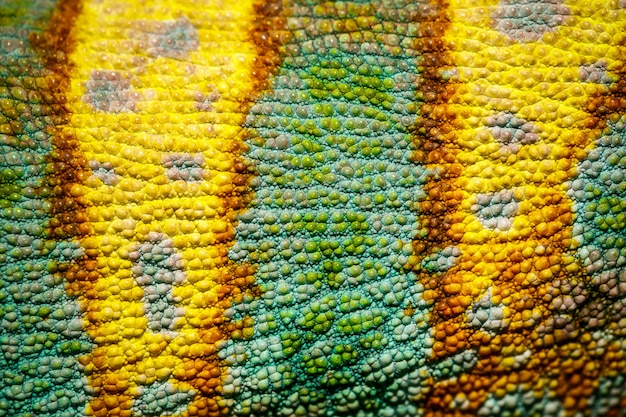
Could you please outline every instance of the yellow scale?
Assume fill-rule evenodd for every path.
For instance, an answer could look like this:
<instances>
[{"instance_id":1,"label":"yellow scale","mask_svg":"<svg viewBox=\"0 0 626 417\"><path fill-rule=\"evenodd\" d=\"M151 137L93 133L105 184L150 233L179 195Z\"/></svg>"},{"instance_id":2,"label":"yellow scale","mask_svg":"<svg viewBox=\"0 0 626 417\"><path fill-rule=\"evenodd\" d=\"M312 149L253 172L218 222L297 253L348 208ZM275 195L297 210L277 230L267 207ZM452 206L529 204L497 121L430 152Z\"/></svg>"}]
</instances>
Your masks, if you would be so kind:
<instances>
[{"instance_id":1,"label":"yellow scale","mask_svg":"<svg viewBox=\"0 0 626 417\"><path fill-rule=\"evenodd\" d=\"M71 122L85 159L91 163L93 174L82 184L73 185L72 194L88 203L87 216L94 232L80 243L97 258L97 269L101 277L95 285L100 300L83 300L88 319L86 327L96 346L86 367L92 384L102 391L86 410L93 415L130 415L131 402L139 393L139 387L157 381L169 381L179 389L197 391L198 387L179 381L187 370L182 358L209 357L215 354L217 341L224 338L211 321L224 315L217 303L220 290L218 281L227 264L226 254L234 236L233 206L240 206L244 182L234 168L240 147L246 102L252 92L251 73L256 51L247 31L253 27L253 1L103 1L85 3L72 33L77 45L71 55L72 77L68 100L72 116ZM142 298L144 291L136 282L130 253L152 237L172 242L178 264L185 277L184 284L174 286L172 296L185 311L170 331L153 331L149 329ZM171 155L182 160L179 171L185 171L184 163L195 157L196 177L185 180L169 174L164 161ZM198 396L188 408L190 415L203 408L225 407ZM219 386L220 374L210 384Z\"/></svg>"}]
</instances>

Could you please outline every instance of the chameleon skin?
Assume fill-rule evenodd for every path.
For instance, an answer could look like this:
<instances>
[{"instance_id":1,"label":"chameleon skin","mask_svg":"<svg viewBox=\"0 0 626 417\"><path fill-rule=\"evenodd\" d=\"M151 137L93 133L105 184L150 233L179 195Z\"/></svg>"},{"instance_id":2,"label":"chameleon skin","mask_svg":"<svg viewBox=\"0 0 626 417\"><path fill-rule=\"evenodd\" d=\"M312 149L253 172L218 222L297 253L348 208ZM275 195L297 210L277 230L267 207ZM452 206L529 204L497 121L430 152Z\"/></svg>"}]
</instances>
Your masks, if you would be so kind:
<instances>
[{"instance_id":1,"label":"chameleon skin","mask_svg":"<svg viewBox=\"0 0 626 417\"><path fill-rule=\"evenodd\" d=\"M49 220L50 237L68 241L79 252L72 263L63 262L58 278L65 280L67 293L82 306L82 337L93 344L80 359L82 375L87 377L90 399L83 411L88 415L152 415L157 414L216 415L225 412L217 390L226 371L216 356L217 342L245 332L245 322L224 321L222 311L251 284L251 270L244 265L233 266L226 256L234 236L233 222L246 201L246 171L238 156L243 146L242 121L256 89L261 89L273 63L272 39L265 39L266 26L281 27L275 6L251 2L233 4L230 9L214 3L130 3L108 2L86 3L60 3L38 45L42 49L64 44L62 68L53 68L62 79L52 100L63 97L64 118L55 122L50 180L56 187ZM71 33L55 29L59 22L71 23ZM154 397L167 393L166 404Z\"/></svg>"},{"instance_id":2,"label":"chameleon skin","mask_svg":"<svg viewBox=\"0 0 626 417\"><path fill-rule=\"evenodd\" d=\"M511 13L511 6L495 4L495 10L462 3L450 3L450 25L446 32L449 59L455 66L448 82L450 96L446 103L433 106L431 111L452 115L439 126L439 136L425 136L422 143L435 149L419 157L428 165L442 154L448 162L426 187L429 197L422 205L427 210L452 198L458 206L425 219L425 231L434 225L446 230L443 239L428 237L415 241L421 250L425 242L428 256L452 248L460 253L454 266L434 274L427 269L419 274L430 299L434 300L433 320L435 335L434 355L445 357L460 351L476 352L477 362L462 383L448 381L437 383L428 403L430 409L447 408L449 395L459 407L468 411L485 406L485 398L502 395L512 378L519 378L530 391L542 391L545 386L562 401L565 415L589 407L587 401L597 387L597 380L624 372L618 362L603 368L604 355L599 357L584 345L600 337L580 311L606 297L592 268L581 268L573 226L574 204L567 196L578 164L601 135L611 115L616 121L624 106L621 56L622 40L619 35L601 47L578 31L604 24L608 33L621 34L620 10L610 10L606 4L587 4L584 13L576 3L541 4L558 24L530 36L500 29L498 18ZM486 78L475 63L488 55L498 63ZM472 39L481 39L481 44L464 43L459 36L470 33ZM529 3L526 18L532 19L538 4ZM528 79L527 62L535 62L539 65ZM587 74L594 71L605 80L588 78ZM457 124L454 130L445 130L447 124ZM580 352L580 358L572 358L572 352ZM469 98L470 91L481 98Z\"/></svg>"},{"instance_id":3,"label":"chameleon skin","mask_svg":"<svg viewBox=\"0 0 626 417\"><path fill-rule=\"evenodd\" d=\"M68 96L72 118L69 125L92 174L82 181L67 185L72 195L80 200L91 230L79 240L87 255L69 277L72 290L84 305L88 333L96 345L85 368L95 395L86 412L95 415L171 414L218 415L225 410L219 390L226 369L216 357L218 341L247 334L247 321L224 321L223 310L252 283L252 270L244 265L234 266L226 256L233 242L235 214L246 205L246 171L238 155L244 147L242 125L249 102L267 74L262 58L271 63L272 52L267 41L255 43L254 33L273 9L260 10L255 1L239 2L226 8L212 3L179 2L166 4L140 2L85 3L72 33L75 45L69 59L73 69ZM163 389L173 392L178 401L156 406L150 395ZM271 22L280 28L280 21Z\"/></svg>"},{"instance_id":4,"label":"chameleon skin","mask_svg":"<svg viewBox=\"0 0 626 417\"><path fill-rule=\"evenodd\" d=\"M622 1L352 1L61 1L0 2L1 89L0 228L0 414L68 416L388 416L619 415L626 404L625 309L626 267L626 131L623 69L626 10Z\"/></svg>"},{"instance_id":5,"label":"chameleon skin","mask_svg":"<svg viewBox=\"0 0 626 417\"><path fill-rule=\"evenodd\" d=\"M444 84L445 102L437 101L423 112L423 119L435 121L432 130L420 133L419 160L433 170L440 169L424 188L429 197L421 204L424 234L415 240L417 269L426 289L425 298L433 301L434 357L446 357L463 352L475 352L477 362L461 381L438 381L426 407L435 414L450 407L450 396L455 407L470 413L484 406L486 398L501 397L514 377L529 391L548 390L561 400L566 416L589 407L588 401L600 379L624 372L619 362L604 368L607 353L599 357L584 345L600 337L618 350L621 342L598 333L580 313L585 305L594 304L608 296L590 270L582 268L576 248L579 242L574 235L574 203L567 196L578 165L604 130L610 117L617 121L624 109L623 48L621 10L608 11L606 2L580 4L555 2L545 4L532 2L515 7L504 3L478 3L450 2L444 38L447 62L438 69L437 79ZM454 264L435 272L422 262L448 249L459 252ZM519 19L552 21L541 31L531 30L529 35L512 27L531 25ZM601 46L581 32L587 27L604 28L606 42ZM494 61L494 66L477 64L488 57ZM594 71L601 77L592 79L586 74Z\"/></svg>"},{"instance_id":6,"label":"chameleon skin","mask_svg":"<svg viewBox=\"0 0 626 417\"><path fill-rule=\"evenodd\" d=\"M0 72L0 159L0 346L0 415L76 416L83 413L91 395L81 360L94 346L84 330L83 317L79 302L66 291L66 282L59 272L68 261L78 259L85 253L78 242L68 239L62 229L57 229L56 214L64 212L73 202L65 200L59 191L59 184L65 175L49 175L58 167L67 166L69 152L58 140L60 129L68 120L62 89L67 77L64 45L48 43L44 36L60 5L53 1L29 2L31 1L3 3L0 7ZM67 27L61 24L56 27L61 32Z\"/></svg>"}]
</instances>

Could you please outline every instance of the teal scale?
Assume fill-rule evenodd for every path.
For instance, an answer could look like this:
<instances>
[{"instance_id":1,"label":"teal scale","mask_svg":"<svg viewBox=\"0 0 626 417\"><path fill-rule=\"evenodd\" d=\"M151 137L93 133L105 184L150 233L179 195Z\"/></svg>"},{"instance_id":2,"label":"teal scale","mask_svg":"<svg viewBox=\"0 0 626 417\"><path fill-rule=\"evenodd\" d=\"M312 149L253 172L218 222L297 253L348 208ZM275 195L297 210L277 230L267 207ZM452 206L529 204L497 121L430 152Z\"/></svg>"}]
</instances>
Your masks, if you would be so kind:
<instances>
[{"instance_id":1,"label":"teal scale","mask_svg":"<svg viewBox=\"0 0 626 417\"><path fill-rule=\"evenodd\" d=\"M66 282L59 272L59 266L83 255L78 242L52 240L50 235L51 205L46 199L53 197L50 185L50 154L53 148L49 128L54 125L56 114L53 92L41 90L42 78L51 74L29 41L35 33L41 34L45 30L52 11L57 7L56 1L13 1L3 4L0 11L0 97L2 130L0 136L0 416L25 417L72 417L83 415L90 396L90 390L79 358L91 351L92 345L83 328L82 313L76 299L69 297L66 292Z\"/></svg>"},{"instance_id":2,"label":"teal scale","mask_svg":"<svg viewBox=\"0 0 626 417\"><path fill-rule=\"evenodd\" d=\"M409 129L417 115L419 99L416 95L419 59L408 35L397 37L397 33L416 31L416 23L391 20L398 10L376 6L370 9L381 23L369 33L378 41L352 42L347 32L303 37L305 18L289 17L287 23L295 39L284 47L284 63L271 82L271 91L253 105L245 125L254 132L246 157L257 172L253 181L254 198L247 211L240 215L235 245L230 252L231 260L257 266L256 280L261 296L245 298L226 313L235 321L250 316L254 321L254 335L250 338L229 341L219 352L230 368L223 389L231 399L234 415L277 416L383 415L416 416L431 376L425 365L430 353L429 305L422 299L422 288L415 276L404 269L411 252L417 224L416 205L424 196L422 189L428 173L410 160L415 149ZM296 12L307 14L309 27L331 25L331 18L315 15L311 8L295 7ZM393 48L392 39L397 39L402 48ZM407 13L418 5L404 6Z\"/></svg>"}]
</instances>

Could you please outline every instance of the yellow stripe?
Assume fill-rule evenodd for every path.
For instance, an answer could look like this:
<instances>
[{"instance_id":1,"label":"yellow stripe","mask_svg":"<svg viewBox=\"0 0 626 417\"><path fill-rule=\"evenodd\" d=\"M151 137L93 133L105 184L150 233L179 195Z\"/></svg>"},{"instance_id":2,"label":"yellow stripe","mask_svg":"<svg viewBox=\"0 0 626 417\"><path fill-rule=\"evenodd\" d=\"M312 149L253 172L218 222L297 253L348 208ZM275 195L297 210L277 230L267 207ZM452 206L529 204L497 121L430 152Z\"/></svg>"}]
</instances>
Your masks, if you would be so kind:
<instances>
[{"instance_id":1,"label":"yellow stripe","mask_svg":"<svg viewBox=\"0 0 626 417\"><path fill-rule=\"evenodd\" d=\"M234 234L233 213L242 203L245 181L235 168L240 147L245 106L254 86L252 74L256 51L248 36L254 13L252 0L224 2L204 1L105 1L87 3L75 26L76 49L69 59L74 67L68 99L72 116L71 122L85 157L93 169L93 175L72 188L72 194L89 202L87 213L94 233L80 242L97 256L97 297L85 297L89 333L97 345L86 368L97 394L88 411L96 415L126 415L139 387L160 380L167 380L183 389L199 391L197 386L178 381L190 368L184 362L195 357L213 357L217 341L225 337L211 321L222 316L223 306L216 301L224 298L219 280L228 262L226 255ZM143 288L137 283L132 269L138 263L128 255L155 233L172 240L185 281L182 285L175 285L172 295L184 312L170 331L154 332L148 328ZM183 164L195 156L201 162L191 164L200 174L187 181L168 174L167 158L174 156ZM190 408L215 408L218 397L207 402L198 396ZM184 172L187 168L174 166L174 170Z\"/></svg>"},{"instance_id":2,"label":"yellow stripe","mask_svg":"<svg viewBox=\"0 0 626 417\"><path fill-rule=\"evenodd\" d=\"M626 9L609 9L607 1L585 1L518 4L515 12L522 12L524 7L559 7L563 24L554 26L536 38L518 38L515 33L497 28L497 9L512 3L493 0L451 0L449 6L450 24L445 36L451 67L440 69L449 74L454 95L436 111L457 115L452 132L440 152L452 154L460 175L448 180L455 198L460 200L455 212L445 214L449 227L445 245L454 245L461 253L456 265L436 278L428 271L421 276L428 289L424 296L435 301L433 319L435 339L434 357L441 358L472 347L480 350L479 363L463 377L467 384L486 388L474 393L469 409L477 409L491 391L500 394L517 368L536 369L535 379L547 368L560 375L557 347L546 348L535 330L552 312L548 295L555 279L574 283L583 279L583 271L573 257L575 242L571 232L575 207L567 195L567 182L575 178L577 165L588 153L606 125L607 119L624 112L624 103L610 102L610 83L581 79L583 68L606 68L605 75L617 81L623 73L626 50L623 44ZM482 197L509 191L517 208L508 226L501 229L485 224L484 212L477 211ZM537 138L527 142L497 140L489 119L504 114L534 125ZM475 302L489 298L489 304L503 307L502 328L495 334L471 326L467 315ZM454 382L438 384L441 393L430 398L430 406L448 406L450 395L460 398L467 389ZM579 394L561 393L557 387L552 387L571 409L568 396L588 397L596 386L581 384ZM529 348L532 354L530 365L520 365L514 356L527 354ZM602 114L593 109L599 105L615 106ZM436 170L439 162L433 162L431 167Z\"/></svg>"}]
</instances>

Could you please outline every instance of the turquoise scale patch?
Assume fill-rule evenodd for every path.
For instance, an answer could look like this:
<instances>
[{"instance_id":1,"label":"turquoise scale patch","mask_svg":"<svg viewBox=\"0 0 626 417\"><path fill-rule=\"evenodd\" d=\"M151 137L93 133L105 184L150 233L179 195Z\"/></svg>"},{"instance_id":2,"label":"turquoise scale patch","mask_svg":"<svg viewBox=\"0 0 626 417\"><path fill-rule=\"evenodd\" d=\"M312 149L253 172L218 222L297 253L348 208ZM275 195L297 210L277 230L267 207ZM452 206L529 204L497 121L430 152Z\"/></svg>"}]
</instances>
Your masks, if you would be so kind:
<instances>
[{"instance_id":1,"label":"turquoise scale patch","mask_svg":"<svg viewBox=\"0 0 626 417\"><path fill-rule=\"evenodd\" d=\"M256 196L239 220L236 243L229 255L236 262L258 265L256 281L262 295L236 303L228 313L233 319L254 318L254 335L251 339L229 341L219 354L230 367L223 391L231 398L234 415L276 416L307 415L416 415L431 378L425 366L430 353L431 339L429 332L427 303L422 299L422 288L413 274L402 269L411 254L417 226L416 205L423 197L426 170L410 161L414 147L409 129L416 117L418 102L415 92L419 61L408 37L398 37L403 52L394 55L384 40L389 35L404 32L387 18L395 12L389 8L378 17L382 22L377 42L357 44L341 33L297 40L285 46L286 55L283 66L273 80L270 92L253 106L246 123L255 133L246 156L257 172L252 186ZM303 7L300 12L313 14L309 25L333 24ZM289 19L286 26L296 28L303 22L297 16ZM405 23L406 31L415 30L416 23Z\"/></svg>"},{"instance_id":2,"label":"turquoise scale patch","mask_svg":"<svg viewBox=\"0 0 626 417\"><path fill-rule=\"evenodd\" d=\"M45 200L53 195L45 176L51 173L47 157L52 150L51 137L46 128L54 123L55 113L45 95L51 92L37 90L38 81L50 74L28 41L33 32L40 34L56 5L56 1L41 1L27 9L22 2L13 2L14 10L4 3L0 12L4 26L0 26L0 103L2 107L0 144L0 416L74 417L83 414L90 394L83 368L78 359L91 350L91 344L83 329L82 313L76 300L69 297L65 290L66 283L58 272L58 266L82 255L78 243L53 241L48 236L51 204Z\"/></svg>"},{"instance_id":3,"label":"turquoise scale patch","mask_svg":"<svg viewBox=\"0 0 626 417\"><path fill-rule=\"evenodd\" d=\"M576 218L573 234L579 247L578 252L587 273L594 277L598 284L604 279L626 279L626 239L623 234L626 229L626 117L615 123L609 123L609 133L604 135L597 140L594 147L580 164L578 177L570 183L568 195L575 203ZM616 287L613 291L619 291Z\"/></svg>"},{"instance_id":4,"label":"turquoise scale patch","mask_svg":"<svg viewBox=\"0 0 626 417\"><path fill-rule=\"evenodd\" d=\"M196 393L192 391L180 390L167 381L158 381L146 387L141 387L139 396L133 401L133 416L140 417L158 417L163 416L178 415L186 411Z\"/></svg>"},{"instance_id":5,"label":"turquoise scale patch","mask_svg":"<svg viewBox=\"0 0 626 417\"><path fill-rule=\"evenodd\" d=\"M623 345L626 341L626 332L624 326L626 316L626 116L615 122L609 122L605 134L595 141L594 147L580 164L578 176L569 184L568 197L574 201L575 220L573 230L577 256L583 266L586 275L584 284L586 299L576 318L580 324L592 332L593 340L603 346L617 342ZM616 381L623 381L623 374L604 378L589 402L590 406L595 410L593 415L600 415L616 405L626 394L617 392L613 387ZM607 392L612 390L614 397L610 397Z\"/></svg>"}]
</instances>

